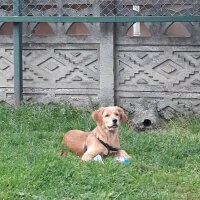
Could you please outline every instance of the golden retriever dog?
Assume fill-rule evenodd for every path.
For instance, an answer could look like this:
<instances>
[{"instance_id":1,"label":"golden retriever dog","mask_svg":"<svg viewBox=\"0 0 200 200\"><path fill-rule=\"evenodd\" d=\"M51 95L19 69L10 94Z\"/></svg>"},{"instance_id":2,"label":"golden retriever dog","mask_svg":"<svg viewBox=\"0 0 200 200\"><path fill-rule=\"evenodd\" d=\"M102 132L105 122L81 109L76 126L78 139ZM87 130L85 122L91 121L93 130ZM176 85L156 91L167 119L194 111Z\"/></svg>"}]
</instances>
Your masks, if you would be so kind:
<instances>
[{"instance_id":1,"label":"golden retriever dog","mask_svg":"<svg viewBox=\"0 0 200 200\"><path fill-rule=\"evenodd\" d=\"M131 158L124 150L120 150L120 146L119 142L118 131L120 120L125 121L128 119L124 112L120 107L115 106L113 107L103 107L93 112L91 116L97 125L95 129L91 132L84 132L80 130L71 130L65 134L63 138L62 143L68 147L70 151L81 157L83 161L88 161L94 158L98 154L102 156L111 155L114 157L117 156L121 156L125 158Z\"/></svg>"}]
</instances>

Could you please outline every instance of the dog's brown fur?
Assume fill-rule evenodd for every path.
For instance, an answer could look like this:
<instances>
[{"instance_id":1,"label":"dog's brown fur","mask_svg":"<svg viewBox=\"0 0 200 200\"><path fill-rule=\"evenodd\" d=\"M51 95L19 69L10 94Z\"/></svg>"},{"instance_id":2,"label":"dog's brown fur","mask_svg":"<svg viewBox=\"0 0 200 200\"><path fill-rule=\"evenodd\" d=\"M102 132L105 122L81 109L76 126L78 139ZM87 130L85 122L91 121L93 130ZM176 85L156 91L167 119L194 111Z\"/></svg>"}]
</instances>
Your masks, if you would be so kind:
<instances>
[{"instance_id":1,"label":"dog's brown fur","mask_svg":"<svg viewBox=\"0 0 200 200\"><path fill-rule=\"evenodd\" d=\"M103 141L113 147L119 149L120 145L119 142L118 133L118 129L120 120L125 121L127 120L127 117L124 112L120 107L114 106L116 107L102 107L92 113L92 117L95 122L96 122L97 126L92 132L85 132L78 130L72 130L66 133L63 138L62 144L66 145L71 151L72 152L81 157L83 161L88 161L90 160L98 154L102 156L109 154L107 149L97 138L101 139ZM121 156L125 158L130 158L130 156L123 150L119 150L114 152L110 152L112 156ZM87 150L84 154L84 146L85 144L87 146Z\"/></svg>"}]
</instances>

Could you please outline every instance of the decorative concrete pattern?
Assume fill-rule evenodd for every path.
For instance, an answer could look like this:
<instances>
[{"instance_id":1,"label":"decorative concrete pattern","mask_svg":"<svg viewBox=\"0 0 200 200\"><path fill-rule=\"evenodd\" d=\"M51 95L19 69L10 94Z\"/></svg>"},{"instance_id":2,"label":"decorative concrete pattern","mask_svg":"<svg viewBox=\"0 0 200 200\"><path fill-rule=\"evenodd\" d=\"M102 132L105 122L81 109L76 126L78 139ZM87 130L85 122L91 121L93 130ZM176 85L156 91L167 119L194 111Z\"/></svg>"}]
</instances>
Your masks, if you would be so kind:
<instances>
[{"instance_id":1,"label":"decorative concrete pattern","mask_svg":"<svg viewBox=\"0 0 200 200\"><path fill-rule=\"evenodd\" d=\"M24 101L27 103L36 103L34 102L45 103L54 102L67 101L76 105L86 105L90 103L95 103L99 102L99 64L98 51L94 45L88 48L77 48L72 45L68 45L64 48L53 46L50 48L43 44L41 49L41 47L25 49L23 51L23 75L24 97ZM7 92L1 88L13 88L13 50L1 50L0 55L0 84L1 92ZM1 96L0 101L7 101L5 94ZM8 100L9 104L12 101ZM13 92L11 94L13 97Z\"/></svg>"},{"instance_id":2,"label":"decorative concrete pattern","mask_svg":"<svg viewBox=\"0 0 200 200\"><path fill-rule=\"evenodd\" d=\"M0 49L0 87L13 87L14 81L14 73L13 56L13 52L9 52L5 49Z\"/></svg>"},{"instance_id":3,"label":"decorative concrete pattern","mask_svg":"<svg viewBox=\"0 0 200 200\"><path fill-rule=\"evenodd\" d=\"M185 115L191 114L194 110L198 116L200 113L200 54L199 47L193 47L191 51L186 51L185 48L177 47L168 47L164 46L154 47L145 46L141 47L130 47L129 45L128 49L125 47L119 47L117 56L116 73L118 78L116 80L116 88L118 99L118 103L128 110L133 110L134 102L139 98L145 98L151 101L156 101L158 106L158 111L166 118L171 118L177 113L181 113Z\"/></svg>"}]
</instances>

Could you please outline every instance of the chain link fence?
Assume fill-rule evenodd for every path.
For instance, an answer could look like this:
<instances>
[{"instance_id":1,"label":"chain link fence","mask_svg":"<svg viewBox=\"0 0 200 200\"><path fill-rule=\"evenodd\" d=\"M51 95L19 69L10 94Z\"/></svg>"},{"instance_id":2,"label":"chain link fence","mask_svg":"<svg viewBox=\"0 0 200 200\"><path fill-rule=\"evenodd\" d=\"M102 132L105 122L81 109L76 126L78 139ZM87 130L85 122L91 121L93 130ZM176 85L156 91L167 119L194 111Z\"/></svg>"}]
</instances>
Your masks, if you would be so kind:
<instances>
[{"instance_id":1,"label":"chain link fence","mask_svg":"<svg viewBox=\"0 0 200 200\"><path fill-rule=\"evenodd\" d=\"M200 0L114 0L110 1L102 0L22 0L21 2L22 6L21 13L22 16L59 16L80 17L84 17L113 16L200 16ZM0 0L0 16L13 16L13 0Z\"/></svg>"},{"instance_id":2,"label":"chain link fence","mask_svg":"<svg viewBox=\"0 0 200 200\"><path fill-rule=\"evenodd\" d=\"M11 0L0 0L0 16L4 16L2 17L7 16L12 16L13 14L13 1Z\"/></svg>"}]
</instances>

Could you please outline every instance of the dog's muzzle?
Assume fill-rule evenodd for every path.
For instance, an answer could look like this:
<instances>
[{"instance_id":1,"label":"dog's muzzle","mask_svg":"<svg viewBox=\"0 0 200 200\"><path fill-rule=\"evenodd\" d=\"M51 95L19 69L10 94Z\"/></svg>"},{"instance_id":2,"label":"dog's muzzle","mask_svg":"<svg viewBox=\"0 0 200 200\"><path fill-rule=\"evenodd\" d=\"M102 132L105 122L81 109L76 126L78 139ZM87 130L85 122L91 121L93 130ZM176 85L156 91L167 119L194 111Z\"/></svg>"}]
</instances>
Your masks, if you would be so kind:
<instances>
[{"instance_id":1,"label":"dog's muzzle","mask_svg":"<svg viewBox=\"0 0 200 200\"><path fill-rule=\"evenodd\" d=\"M118 120L117 119L113 119L112 122L112 126L108 126L108 128L118 128Z\"/></svg>"}]
</instances>

